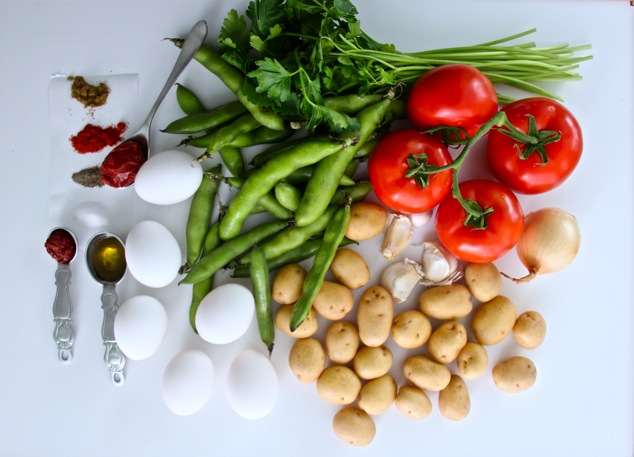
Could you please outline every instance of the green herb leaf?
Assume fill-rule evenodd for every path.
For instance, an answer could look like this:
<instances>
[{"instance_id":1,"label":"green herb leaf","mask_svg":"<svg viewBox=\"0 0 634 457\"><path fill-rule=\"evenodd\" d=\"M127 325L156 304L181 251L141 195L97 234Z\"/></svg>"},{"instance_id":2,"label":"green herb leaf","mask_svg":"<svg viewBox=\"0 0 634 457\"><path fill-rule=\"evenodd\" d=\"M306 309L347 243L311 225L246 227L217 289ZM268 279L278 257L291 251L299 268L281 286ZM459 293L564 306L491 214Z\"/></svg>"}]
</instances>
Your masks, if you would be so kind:
<instances>
[{"instance_id":1,"label":"green herb leaf","mask_svg":"<svg viewBox=\"0 0 634 457\"><path fill-rule=\"evenodd\" d=\"M261 93L266 92L267 96L274 101L284 102L289 99L291 92L291 81L293 74L286 69L279 61L270 58L266 58L257 62L258 69L249 73L248 76L256 79L258 83L257 92Z\"/></svg>"}]
</instances>

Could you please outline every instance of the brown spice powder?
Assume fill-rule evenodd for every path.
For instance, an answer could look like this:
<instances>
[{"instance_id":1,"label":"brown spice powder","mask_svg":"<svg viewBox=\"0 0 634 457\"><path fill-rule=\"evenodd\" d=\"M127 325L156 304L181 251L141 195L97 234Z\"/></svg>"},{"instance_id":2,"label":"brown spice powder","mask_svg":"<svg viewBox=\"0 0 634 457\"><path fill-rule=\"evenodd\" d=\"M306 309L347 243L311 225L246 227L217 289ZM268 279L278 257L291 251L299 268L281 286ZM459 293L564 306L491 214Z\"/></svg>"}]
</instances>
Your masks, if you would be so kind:
<instances>
[{"instance_id":1,"label":"brown spice powder","mask_svg":"<svg viewBox=\"0 0 634 457\"><path fill-rule=\"evenodd\" d=\"M104 82L102 82L97 85L92 85L85 81L84 77L80 76L69 76L67 80L72 81L71 92L72 98L76 99L87 108L92 108L102 106L106 103L110 90L109 86Z\"/></svg>"}]
</instances>

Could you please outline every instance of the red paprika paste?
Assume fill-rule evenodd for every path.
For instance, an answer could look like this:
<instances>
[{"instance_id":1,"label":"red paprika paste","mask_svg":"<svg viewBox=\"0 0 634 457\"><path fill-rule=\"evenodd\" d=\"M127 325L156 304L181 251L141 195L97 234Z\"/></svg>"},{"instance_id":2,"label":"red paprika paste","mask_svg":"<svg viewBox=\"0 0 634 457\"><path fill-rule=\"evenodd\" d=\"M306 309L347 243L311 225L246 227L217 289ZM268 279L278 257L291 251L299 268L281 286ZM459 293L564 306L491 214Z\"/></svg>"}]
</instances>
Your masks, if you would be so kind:
<instances>
[{"instance_id":1,"label":"red paprika paste","mask_svg":"<svg viewBox=\"0 0 634 457\"><path fill-rule=\"evenodd\" d=\"M67 264L74 258L77 246L74 237L66 230L60 228L54 230L47 239L45 243L45 247L47 251L58 263Z\"/></svg>"},{"instance_id":2,"label":"red paprika paste","mask_svg":"<svg viewBox=\"0 0 634 457\"><path fill-rule=\"evenodd\" d=\"M109 186L117 188L126 187L133 183L140 168L146 160L146 151L140 143L128 140L111 151L100 166L101 178L103 182Z\"/></svg>"},{"instance_id":3,"label":"red paprika paste","mask_svg":"<svg viewBox=\"0 0 634 457\"><path fill-rule=\"evenodd\" d=\"M127 128L127 124L123 122L117 123L119 124L103 127L91 124L87 124L82 130L75 135L70 137L70 141L74 149L81 154L98 152L107 147L114 146L123 140L123 135Z\"/></svg>"}]
</instances>

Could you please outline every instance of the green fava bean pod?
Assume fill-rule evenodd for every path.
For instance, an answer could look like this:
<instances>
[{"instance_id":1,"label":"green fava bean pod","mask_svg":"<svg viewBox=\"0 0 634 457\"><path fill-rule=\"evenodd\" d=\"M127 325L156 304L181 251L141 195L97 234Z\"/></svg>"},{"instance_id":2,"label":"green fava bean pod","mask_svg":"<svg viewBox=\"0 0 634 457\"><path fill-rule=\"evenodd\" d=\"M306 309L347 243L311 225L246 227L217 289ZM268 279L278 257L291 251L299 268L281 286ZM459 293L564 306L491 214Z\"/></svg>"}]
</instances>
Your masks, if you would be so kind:
<instances>
[{"instance_id":1,"label":"green fava bean pod","mask_svg":"<svg viewBox=\"0 0 634 457\"><path fill-rule=\"evenodd\" d=\"M270 191L259 199L256 205L252 210L250 214L254 214L260 212L267 211L276 218L282 220L290 220L292 217L292 212L280 204L276 198L273 191ZM238 177L227 178L228 184L239 189L244 185L245 180Z\"/></svg>"},{"instance_id":2,"label":"green fava bean pod","mask_svg":"<svg viewBox=\"0 0 634 457\"><path fill-rule=\"evenodd\" d=\"M210 277L219 270L227 265L234 259L251 248L255 244L273 235L289 225L287 222L276 221L264 223L258 226L253 229L225 242L215 249L200 258L192 267L189 272L180 282L180 284L194 284Z\"/></svg>"},{"instance_id":3,"label":"green fava bean pod","mask_svg":"<svg viewBox=\"0 0 634 457\"><path fill-rule=\"evenodd\" d=\"M244 148L258 145L262 145L281 142L285 140L291 136L293 132L290 129L286 130L274 130L264 126L260 126L253 130L239 135L231 144L231 146L239 148Z\"/></svg>"},{"instance_id":4,"label":"green fava bean pod","mask_svg":"<svg viewBox=\"0 0 634 457\"><path fill-rule=\"evenodd\" d=\"M322 242L315 255L313 263L306 276L304 281L302 294L298 301L294 304L291 312L289 325L291 332L296 330L307 317L312 307L313 300L318 293L324 281L327 272L334 258L336 252L345 235L350 219L350 204L348 202L338 210L326 228Z\"/></svg>"},{"instance_id":5,"label":"green fava bean pod","mask_svg":"<svg viewBox=\"0 0 634 457\"><path fill-rule=\"evenodd\" d=\"M249 215L254 207L262 197L272 190L274 186L298 168L313 164L330 155L338 152L354 143L357 139L351 136L339 141L307 140L273 157L248 177L227 208L226 212L220 224L220 235L223 240L229 240L239 235L245 220Z\"/></svg>"},{"instance_id":6,"label":"green fava bean pod","mask_svg":"<svg viewBox=\"0 0 634 457\"><path fill-rule=\"evenodd\" d=\"M295 213L295 221L297 225L304 226L313 222L326 208L335 193L341 179L350 163L354 158L358 150L372 135L382 122L393 97L389 96L376 103L363 109L358 116L360 127L358 134L359 142L344 149L337 154L325 158L318 163L312 176L308 182L301 201Z\"/></svg>"},{"instance_id":7,"label":"green fava bean pod","mask_svg":"<svg viewBox=\"0 0 634 457\"><path fill-rule=\"evenodd\" d=\"M169 124L161 132L175 134L193 134L203 132L230 122L238 118L249 111L237 100L219 106L208 111L193 113L175 120Z\"/></svg>"},{"instance_id":8,"label":"green fava bean pod","mask_svg":"<svg viewBox=\"0 0 634 457\"><path fill-rule=\"evenodd\" d=\"M275 331L271 307L272 307L272 296L270 284L269 269L265 257L257 244L253 246L252 255L252 259L249 270L252 283L256 309L256 318L261 339L267 347L270 356L274 347Z\"/></svg>"},{"instance_id":9,"label":"green fava bean pod","mask_svg":"<svg viewBox=\"0 0 634 457\"><path fill-rule=\"evenodd\" d=\"M186 257L187 263L191 266L197 261L202 251L204 239L209 229L214 208L215 198L219 185L219 181L210 177L205 174L199 186L192 199L188 217L186 224ZM220 167L215 167L212 171L217 173L220 171Z\"/></svg>"},{"instance_id":10,"label":"green fava bean pod","mask_svg":"<svg viewBox=\"0 0 634 457\"><path fill-rule=\"evenodd\" d=\"M196 314L201 302L208 293L213 289L214 281L214 275L209 277L192 285L192 297L189 312L189 320L191 328L197 333L195 322ZM207 234L204 239L202 255L205 255L217 248L220 245L221 241L218 235L218 222L216 221L211 225Z\"/></svg>"},{"instance_id":11,"label":"green fava bean pod","mask_svg":"<svg viewBox=\"0 0 634 457\"><path fill-rule=\"evenodd\" d=\"M223 147L231 145L239 136L260 127L259 121L253 117L253 115L249 113L242 116L227 125L225 125L216 130L214 135L207 147L207 151L196 159L201 162L212 156L212 155Z\"/></svg>"},{"instance_id":12,"label":"green fava bean pod","mask_svg":"<svg viewBox=\"0 0 634 457\"><path fill-rule=\"evenodd\" d=\"M196 94L192 90L181 84L177 82L176 95L177 103L181 109L185 114L189 115L197 113L204 112L206 109Z\"/></svg>"},{"instance_id":13,"label":"green fava bean pod","mask_svg":"<svg viewBox=\"0 0 634 457\"><path fill-rule=\"evenodd\" d=\"M219 149L219 153L223 162L230 173L234 176L239 176L243 174L244 170L244 159L242 153L239 148L231 146L225 146Z\"/></svg>"},{"instance_id":14,"label":"green fava bean pod","mask_svg":"<svg viewBox=\"0 0 634 457\"><path fill-rule=\"evenodd\" d=\"M301 190L291 184L282 181L276 184L274 188L274 193L277 200L282 206L291 211L295 211L297 208L301 199Z\"/></svg>"}]
</instances>

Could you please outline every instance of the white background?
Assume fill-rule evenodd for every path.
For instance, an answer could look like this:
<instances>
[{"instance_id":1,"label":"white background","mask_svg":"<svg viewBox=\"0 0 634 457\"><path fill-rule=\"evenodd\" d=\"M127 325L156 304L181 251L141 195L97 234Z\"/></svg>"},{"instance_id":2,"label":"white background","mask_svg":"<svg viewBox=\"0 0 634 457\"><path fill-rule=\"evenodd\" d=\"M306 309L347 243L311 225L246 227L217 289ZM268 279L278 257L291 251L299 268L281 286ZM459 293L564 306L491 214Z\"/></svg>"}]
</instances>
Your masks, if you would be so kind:
<instances>
[{"instance_id":1,"label":"white background","mask_svg":"<svg viewBox=\"0 0 634 457\"><path fill-rule=\"evenodd\" d=\"M397 1L361 0L357 2L363 29L380 41L392 42L405 51L478 43L538 27L533 39L542 45L592 43L594 59L581 65L584 81L554 86L584 128L585 152L578 169L565 185L545 195L522 199L525 211L547 206L560 206L578 216L584 240L577 260L566 270L520 287L505 283L504 292L522 309L538 309L548 321L548 335L542 347L530 353L520 351L508 341L491 351L492 360L518 353L531 357L538 367L538 383L524 394L508 395L495 390L489 374L469 384L472 406L468 419L455 423L443 419L436 409L425 421L409 421L393 407L377 419L377 436L369 448L353 450L336 439L329 424L338 408L319 399L314 386L299 385L286 366L291 340L280 334L273 359L281 384L280 400L271 415L259 421L243 420L230 409L223 391L228 363L245 347L260 349L255 324L244 339L232 345L213 347L198 340L186 325L190 289L173 285L159 291L144 289L127 276L119 289L122 299L137 293L153 293L164 303L171 319L165 343L150 360L127 364L127 383L119 389L111 385L102 359L100 287L89 278L82 256L88 238L80 237L80 257L73 265L73 295L76 336L74 363L66 367L58 362L52 336L55 265L42 246L54 222L69 215L49 214L49 83L53 74L109 75L138 74L137 112L128 114L133 128L143 120L170 71L178 51L164 37L183 36L196 21L206 18L210 28L209 41L213 43L225 14L232 6L243 12L247 1L66 1L0 0L1 121L0 126L0 201L2 253L2 286L0 346L4 351L0 380L0 456L103 456L244 455L249 452L283 455L376 455L380 453L446 456L464 455L513 456L557 455L625 457L633 454L634 327L632 282L633 142L634 109L632 104L634 8L626 1ZM170 413L162 401L159 382L166 363L179 351L194 347L204 350L215 361L217 377L210 402L197 414L183 418ZM227 91L200 66L192 63L180 80L203 95L209 107L231 98ZM134 200L137 210L134 221L150 218L163 222L182 242L188 202L169 208L150 208ZM155 131L180 115L171 91L153 123ZM523 271L511 253L499 262L500 268L517 275ZM382 267L373 245L362 247L377 274ZM154 138L157 149L172 147L175 139L157 133ZM111 219L112 226L125 226L125 221ZM394 376L402 383L402 375L395 365Z\"/></svg>"}]
</instances>

